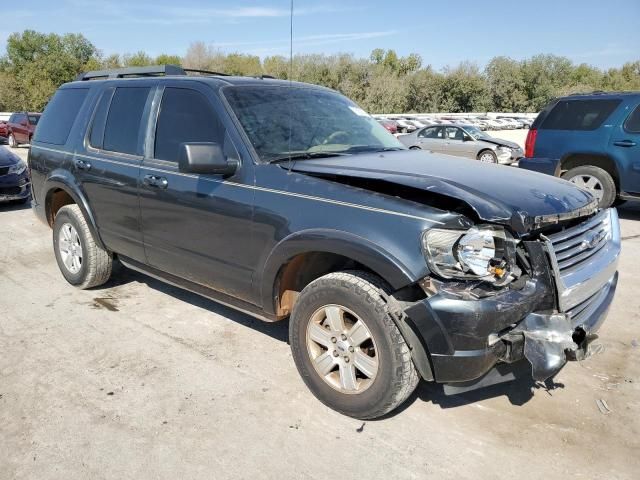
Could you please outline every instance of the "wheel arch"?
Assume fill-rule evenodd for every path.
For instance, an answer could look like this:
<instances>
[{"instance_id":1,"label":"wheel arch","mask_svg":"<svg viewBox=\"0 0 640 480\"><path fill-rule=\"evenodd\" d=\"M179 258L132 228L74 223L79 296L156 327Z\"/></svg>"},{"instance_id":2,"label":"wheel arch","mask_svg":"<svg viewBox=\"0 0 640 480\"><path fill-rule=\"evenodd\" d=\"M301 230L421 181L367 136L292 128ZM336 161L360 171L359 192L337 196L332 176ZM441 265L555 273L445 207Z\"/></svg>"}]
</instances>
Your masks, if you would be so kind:
<instances>
[{"instance_id":1,"label":"wheel arch","mask_svg":"<svg viewBox=\"0 0 640 480\"><path fill-rule=\"evenodd\" d=\"M89 204L85 196L77 184L63 172L55 172L49 176L46 182L44 201L45 217L48 224L52 227L56 215L60 208L66 205L75 204L79 207L86 220L90 230L96 242L101 248L106 249L98 232L96 221Z\"/></svg>"},{"instance_id":2,"label":"wheel arch","mask_svg":"<svg viewBox=\"0 0 640 480\"><path fill-rule=\"evenodd\" d=\"M574 168L581 166L593 166L598 167L606 171L613 178L617 191L620 192L620 175L615 160L608 155L602 154L584 152L580 153L572 153L565 156L561 159L560 166L560 174L561 176L566 172Z\"/></svg>"},{"instance_id":3,"label":"wheel arch","mask_svg":"<svg viewBox=\"0 0 640 480\"><path fill-rule=\"evenodd\" d=\"M299 293L307 284L323 275L341 270L353 268L365 270L375 274L384 280L396 291L416 281L406 267L394 256L369 240L347 232L324 229L315 229L295 233L285 238L276 245L267 259L258 285L263 307L267 312L281 318L286 317L291 311Z\"/></svg>"}]
</instances>

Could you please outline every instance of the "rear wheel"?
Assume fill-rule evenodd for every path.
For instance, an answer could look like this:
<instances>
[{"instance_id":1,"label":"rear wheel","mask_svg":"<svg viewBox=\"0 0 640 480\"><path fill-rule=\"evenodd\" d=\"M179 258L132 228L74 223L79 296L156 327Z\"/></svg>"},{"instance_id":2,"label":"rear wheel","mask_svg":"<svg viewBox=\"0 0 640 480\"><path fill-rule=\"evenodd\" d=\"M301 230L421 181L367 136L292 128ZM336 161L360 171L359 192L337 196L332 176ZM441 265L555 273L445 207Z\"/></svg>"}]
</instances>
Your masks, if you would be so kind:
<instances>
[{"instance_id":1,"label":"rear wheel","mask_svg":"<svg viewBox=\"0 0 640 480\"><path fill-rule=\"evenodd\" d=\"M411 146L410 149L413 150L420 150L422 149L418 146Z\"/></svg>"},{"instance_id":2,"label":"rear wheel","mask_svg":"<svg viewBox=\"0 0 640 480\"><path fill-rule=\"evenodd\" d=\"M418 383L418 375L411 358L410 350L390 314L388 304L384 299L386 287L379 278L362 271L345 271L326 275L312 282L302 291L293 311L290 322L289 337L295 363L306 385L320 401L343 414L362 419L371 419L384 415L404 402L413 391Z\"/></svg>"},{"instance_id":3,"label":"rear wheel","mask_svg":"<svg viewBox=\"0 0 640 480\"><path fill-rule=\"evenodd\" d=\"M569 181L580 187L585 189L592 193L597 200L599 208L609 208L614 202L617 195L617 191L614 180L608 172L601 168L589 165L584 165L572 169L566 172L563 176L564 179Z\"/></svg>"},{"instance_id":4,"label":"rear wheel","mask_svg":"<svg viewBox=\"0 0 640 480\"><path fill-rule=\"evenodd\" d=\"M62 274L69 283L81 289L85 289L101 285L107 282L111 274L113 259L111 253L101 248L95 241L80 208L76 205L68 205L61 207L55 218L53 229L53 236L54 250L57 262Z\"/></svg>"}]
</instances>

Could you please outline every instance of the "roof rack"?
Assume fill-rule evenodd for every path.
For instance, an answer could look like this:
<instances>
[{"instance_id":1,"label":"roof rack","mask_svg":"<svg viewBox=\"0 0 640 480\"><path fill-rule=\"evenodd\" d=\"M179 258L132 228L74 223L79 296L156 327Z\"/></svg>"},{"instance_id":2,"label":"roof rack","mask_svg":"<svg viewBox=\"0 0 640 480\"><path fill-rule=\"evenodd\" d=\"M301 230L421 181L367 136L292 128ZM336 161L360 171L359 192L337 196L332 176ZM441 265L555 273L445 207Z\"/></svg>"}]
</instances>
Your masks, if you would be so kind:
<instances>
[{"instance_id":1,"label":"roof rack","mask_svg":"<svg viewBox=\"0 0 640 480\"><path fill-rule=\"evenodd\" d=\"M202 74L221 76L227 76L227 74L223 73L197 69L186 69L176 65L155 65L153 66L131 67L115 69L91 71L79 74L75 80L80 81L107 79L114 79L130 77L161 76L175 75L180 76L185 76L190 72Z\"/></svg>"}]
</instances>

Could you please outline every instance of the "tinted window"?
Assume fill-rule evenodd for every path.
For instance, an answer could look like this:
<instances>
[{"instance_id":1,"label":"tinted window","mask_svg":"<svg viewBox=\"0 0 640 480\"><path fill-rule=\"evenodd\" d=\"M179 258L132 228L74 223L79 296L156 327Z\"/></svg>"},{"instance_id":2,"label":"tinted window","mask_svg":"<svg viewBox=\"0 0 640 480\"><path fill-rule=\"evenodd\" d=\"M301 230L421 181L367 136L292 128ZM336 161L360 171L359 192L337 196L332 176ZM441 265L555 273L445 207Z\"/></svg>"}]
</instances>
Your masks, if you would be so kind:
<instances>
[{"instance_id":1,"label":"tinted window","mask_svg":"<svg viewBox=\"0 0 640 480\"><path fill-rule=\"evenodd\" d=\"M130 154L138 154L138 141L143 113L150 87L123 87L116 89L111 102L105 128L103 146L105 150Z\"/></svg>"},{"instance_id":2,"label":"tinted window","mask_svg":"<svg viewBox=\"0 0 640 480\"><path fill-rule=\"evenodd\" d=\"M39 115L29 115L28 118L30 124L33 125L37 125L39 121L40 117Z\"/></svg>"},{"instance_id":3,"label":"tinted window","mask_svg":"<svg viewBox=\"0 0 640 480\"><path fill-rule=\"evenodd\" d=\"M35 139L37 141L58 145L65 145L73 124L84 101L89 90L85 88L80 89L76 88L72 89L59 89L48 104L40 121L36 130Z\"/></svg>"},{"instance_id":4,"label":"tinted window","mask_svg":"<svg viewBox=\"0 0 640 480\"><path fill-rule=\"evenodd\" d=\"M181 144L189 142L212 142L223 145L224 139L224 129L208 100L203 94L193 90L177 88L166 88L164 92L156 129L155 144L155 158L170 161L178 161Z\"/></svg>"},{"instance_id":5,"label":"tinted window","mask_svg":"<svg viewBox=\"0 0 640 480\"><path fill-rule=\"evenodd\" d=\"M104 91L96 108L92 124L89 140L90 146L100 149L103 149L103 143L105 124L109 107L114 90L111 88Z\"/></svg>"},{"instance_id":6,"label":"tinted window","mask_svg":"<svg viewBox=\"0 0 640 480\"><path fill-rule=\"evenodd\" d=\"M431 127L425 129L421 132L419 136L425 138L442 138L442 128L440 127Z\"/></svg>"},{"instance_id":7,"label":"tinted window","mask_svg":"<svg viewBox=\"0 0 640 480\"><path fill-rule=\"evenodd\" d=\"M594 100L563 100L557 103L555 107L548 113L541 126L541 129L568 130L594 130L600 127L602 124L620 104L621 100L617 99L598 99Z\"/></svg>"},{"instance_id":8,"label":"tinted window","mask_svg":"<svg viewBox=\"0 0 640 480\"><path fill-rule=\"evenodd\" d=\"M624 126L626 131L633 133L640 133L640 106L639 104L626 121Z\"/></svg>"}]
</instances>

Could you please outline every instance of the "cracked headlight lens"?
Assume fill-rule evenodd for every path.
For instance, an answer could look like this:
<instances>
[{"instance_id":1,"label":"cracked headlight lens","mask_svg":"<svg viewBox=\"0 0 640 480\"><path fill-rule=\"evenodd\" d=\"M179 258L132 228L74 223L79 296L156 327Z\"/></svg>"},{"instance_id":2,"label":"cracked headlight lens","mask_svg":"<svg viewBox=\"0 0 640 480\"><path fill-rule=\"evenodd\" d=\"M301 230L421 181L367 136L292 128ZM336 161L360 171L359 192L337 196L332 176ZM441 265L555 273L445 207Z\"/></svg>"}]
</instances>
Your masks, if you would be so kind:
<instances>
[{"instance_id":1,"label":"cracked headlight lens","mask_svg":"<svg viewBox=\"0 0 640 480\"><path fill-rule=\"evenodd\" d=\"M481 280L503 285L518 277L520 273L515 260L515 240L507 231L501 228L492 226L478 226L465 231L459 230L431 229L423 234L422 243L424 253L430 270L435 274L446 279Z\"/></svg>"},{"instance_id":2,"label":"cracked headlight lens","mask_svg":"<svg viewBox=\"0 0 640 480\"><path fill-rule=\"evenodd\" d=\"M10 167L8 171L8 174L22 174L26 169L26 165L23 161L19 161L18 163Z\"/></svg>"}]
</instances>

